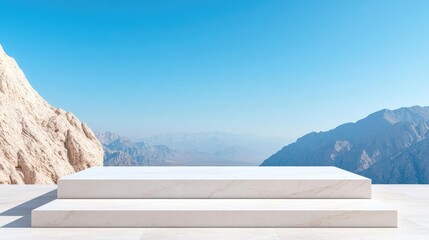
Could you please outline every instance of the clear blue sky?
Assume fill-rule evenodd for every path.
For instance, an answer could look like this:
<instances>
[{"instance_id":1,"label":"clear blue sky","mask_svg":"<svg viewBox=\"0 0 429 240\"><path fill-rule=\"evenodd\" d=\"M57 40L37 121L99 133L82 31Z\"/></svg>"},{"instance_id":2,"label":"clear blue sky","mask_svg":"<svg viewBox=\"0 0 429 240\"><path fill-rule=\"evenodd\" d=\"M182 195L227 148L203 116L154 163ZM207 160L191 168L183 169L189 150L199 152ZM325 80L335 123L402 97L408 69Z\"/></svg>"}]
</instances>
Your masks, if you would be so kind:
<instances>
[{"instance_id":1,"label":"clear blue sky","mask_svg":"<svg viewBox=\"0 0 429 240\"><path fill-rule=\"evenodd\" d=\"M0 1L0 42L9 55L14 56L36 90L52 104L74 113L97 131L111 130L131 137L138 137L167 132L193 132L217 130L238 133L253 133L264 135L296 137L311 131L327 130L345 122L355 121L379 109L416 105L429 105L429 1L404 0L308 1L235 0L215 1L75 1Z\"/></svg>"}]
</instances>

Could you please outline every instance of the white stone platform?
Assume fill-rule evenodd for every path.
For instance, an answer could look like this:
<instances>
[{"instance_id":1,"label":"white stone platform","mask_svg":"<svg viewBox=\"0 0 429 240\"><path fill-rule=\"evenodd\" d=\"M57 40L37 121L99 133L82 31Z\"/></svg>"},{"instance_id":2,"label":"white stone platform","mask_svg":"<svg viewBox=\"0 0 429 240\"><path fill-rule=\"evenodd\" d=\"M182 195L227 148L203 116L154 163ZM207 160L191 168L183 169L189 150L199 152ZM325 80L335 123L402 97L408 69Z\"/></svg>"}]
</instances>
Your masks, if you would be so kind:
<instances>
[{"instance_id":1,"label":"white stone platform","mask_svg":"<svg viewBox=\"0 0 429 240\"><path fill-rule=\"evenodd\" d=\"M342 240L427 240L429 235L429 185L372 185L372 199L398 210L398 228L265 228L31 228L31 210L56 199L56 186L52 185L0 185L0 240L28 240L32 239L55 240L59 239L76 240L102 240L147 240L151 239L164 240L220 240L288 240L292 239L307 240L319 240L323 239Z\"/></svg>"},{"instance_id":2,"label":"white stone platform","mask_svg":"<svg viewBox=\"0 0 429 240\"><path fill-rule=\"evenodd\" d=\"M369 198L371 194L371 180L334 167L103 167L96 167L60 179L58 186L58 199L32 211L32 227L39 227L213 227L369 227L397 227L397 211Z\"/></svg>"},{"instance_id":3,"label":"white stone platform","mask_svg":"<svg viewBox=\"0 0 429 240\"><path fill-rule=\"evenodd\" d=\"M71 199L56 200L37 209L32 211L32 227L39 227L314 227L397 227L397 211L378 202L369 200L305 199L85 199L81 200Z\"/></svg>"},{"instance_id":4,"label":"white stone platform","mask_svg":"<svg viewBox=\"0 0 429 240\"><path fill-rule=\"evenodd\" d=\"M95 167L60 179L58 183L58 198L66 198L83 199L92 198L123 199L160 199L170 198L175 199L202 198L206 199L213 198L231 199L276 198L334 198L338 199L351 198L371 198L371 180L367 178L333 167Z\"/></svg>"}]
</instances>

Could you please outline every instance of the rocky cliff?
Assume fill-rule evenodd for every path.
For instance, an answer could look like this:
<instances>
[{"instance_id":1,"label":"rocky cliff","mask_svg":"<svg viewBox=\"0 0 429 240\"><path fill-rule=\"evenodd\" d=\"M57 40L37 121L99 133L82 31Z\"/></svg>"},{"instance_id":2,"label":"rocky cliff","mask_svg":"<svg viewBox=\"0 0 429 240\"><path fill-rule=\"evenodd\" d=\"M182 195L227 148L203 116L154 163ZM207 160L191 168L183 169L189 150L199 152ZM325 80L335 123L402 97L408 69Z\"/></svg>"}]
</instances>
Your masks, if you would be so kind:
<instances>
[{"instance_id":1,"label":"rocky cliff","mask_svg":"<svg viewBox=\"0 0 429 240\"><path fill-rule=\"evenodd\" d=\"M102 165L103 159L103 148L91 130L86 124L81 122L71 113L49 105L31 86L13 58L7 56L0 45L0 183L15 184L43 184L56 183L58 178L97 165Z\"/></svg>"}]
</instances>

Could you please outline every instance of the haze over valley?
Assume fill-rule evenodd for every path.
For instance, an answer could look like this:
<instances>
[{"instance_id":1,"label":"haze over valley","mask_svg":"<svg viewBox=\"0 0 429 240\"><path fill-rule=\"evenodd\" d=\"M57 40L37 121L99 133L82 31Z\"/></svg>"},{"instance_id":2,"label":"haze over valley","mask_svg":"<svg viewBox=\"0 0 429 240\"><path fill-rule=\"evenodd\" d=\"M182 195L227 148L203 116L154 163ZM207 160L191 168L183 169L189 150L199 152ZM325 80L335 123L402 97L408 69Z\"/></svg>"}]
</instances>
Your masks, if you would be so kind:
<instances>
[{"instance_id":1,"label":"haze over valley","mask_svg":"<svg viewBox=\"0 0 429 240\"><path fill-rule=\"evenodd\" d=\"M148 166L169 165L177 165L181 166L190 165L252 165L256 166L260 164L275 151L291 140L271 137L263 137L247 134L235 134L220 132L192 133L175 133L159 135L151 137L147 137L136 141L132 141L125 137L110 132L98 133L96 135L103 145L105 152L104 166L119 165Z\"/></svg>"}]
</instances>

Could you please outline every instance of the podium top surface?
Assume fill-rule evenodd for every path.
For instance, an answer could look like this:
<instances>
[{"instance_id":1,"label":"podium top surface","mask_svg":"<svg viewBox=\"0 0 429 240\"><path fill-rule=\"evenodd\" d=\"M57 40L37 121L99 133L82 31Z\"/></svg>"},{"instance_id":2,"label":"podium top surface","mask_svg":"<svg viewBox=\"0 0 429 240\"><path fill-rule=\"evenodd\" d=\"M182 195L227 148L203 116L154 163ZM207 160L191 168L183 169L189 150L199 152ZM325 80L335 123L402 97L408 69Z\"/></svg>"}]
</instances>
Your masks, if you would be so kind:
<instances>
[{"instance_id":1,"label":"podium top surface","mask_svg":"<svg viewBox=\"0 0 429 240\"><path fill-rule=\"evenodd\" d=\"M370 179L361 176L335 167L324 166L320 167L241 167L204 167L206 166L190 167L186 166L174 167L167 166L163 167L155 167L149 166L147 167L93 167L83 171L62 178L59 180L366 180L370 181Z\"/></svg>"}]
</instances>

